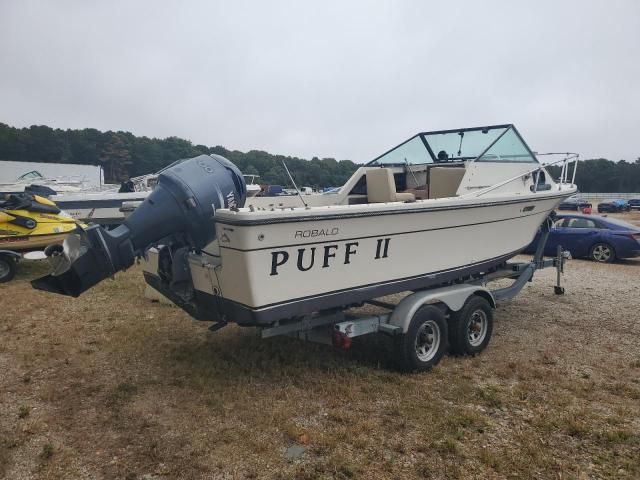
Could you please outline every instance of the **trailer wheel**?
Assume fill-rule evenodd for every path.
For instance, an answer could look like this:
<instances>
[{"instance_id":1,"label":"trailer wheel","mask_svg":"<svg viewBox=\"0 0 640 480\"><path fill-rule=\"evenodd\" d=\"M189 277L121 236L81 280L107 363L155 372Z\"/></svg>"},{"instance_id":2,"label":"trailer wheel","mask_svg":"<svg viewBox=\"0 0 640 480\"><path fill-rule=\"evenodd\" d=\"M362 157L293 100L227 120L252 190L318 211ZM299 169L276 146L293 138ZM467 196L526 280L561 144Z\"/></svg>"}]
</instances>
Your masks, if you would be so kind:
<instances>
[{"instance_id":1,"label":"trailer wheel","mask_svg":"<svg viewBox=\"0 0 640 480\"><path fill-rule=\"evenodd\" d=\"M16 273L17 267L16 262L11 258L5 255L0 255L0 283L8 282L13 279Z\"/></svg>"},{"instance_id":2,"label":"trailer wheel","mask_svg":"<svg viewBox=\"0 0 640 480\"><path fill-rule=\"evenodd\" d=\"M475 355L485 349L491 338L493 326L493 311L491 306L485 298L477 295L473 295L467 299L461 310L450 313L449 326L449 333L450 353L458 355Z\"/></svg>"},{"instance_id":3,"label":"trailer wheel","mask_svg":"<svg viewBox=\"0 0 640 480\"><path fill-rule=\"evenodd\" d=\"M410 322L407 332L396 337L396 354L400 370L408 372L429 370L438 363L446 352L448 336L446 318L440 309L432 305L424 305L417 310Z\"/></svg>"}]
</instances>

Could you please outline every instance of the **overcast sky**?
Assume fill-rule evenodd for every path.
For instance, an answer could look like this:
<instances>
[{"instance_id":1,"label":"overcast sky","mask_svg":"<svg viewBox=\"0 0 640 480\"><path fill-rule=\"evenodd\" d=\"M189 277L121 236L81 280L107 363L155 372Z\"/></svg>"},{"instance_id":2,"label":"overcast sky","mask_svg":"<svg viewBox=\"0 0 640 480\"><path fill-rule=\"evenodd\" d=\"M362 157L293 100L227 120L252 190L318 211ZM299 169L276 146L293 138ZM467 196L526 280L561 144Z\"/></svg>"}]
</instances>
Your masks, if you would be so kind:
<instances>
[{"instance_id":1,"label":"overcast sky","mask_svg":"<svg viewBox=\"0 0 640 480\"><path fill-rule=\"evenodd\" d=\"M584 158L599 157L633 160L640 156L640 1L452 1L250 1L51 1L1 0L0 11L0 122L20 127L39 123L61 128L95 127L157 137L180 136L197 143L247 151L253 149L309 158L314 156L367 161L419 131L514 122L534 151L578 151Z\"/></svg>"}]
</instances>

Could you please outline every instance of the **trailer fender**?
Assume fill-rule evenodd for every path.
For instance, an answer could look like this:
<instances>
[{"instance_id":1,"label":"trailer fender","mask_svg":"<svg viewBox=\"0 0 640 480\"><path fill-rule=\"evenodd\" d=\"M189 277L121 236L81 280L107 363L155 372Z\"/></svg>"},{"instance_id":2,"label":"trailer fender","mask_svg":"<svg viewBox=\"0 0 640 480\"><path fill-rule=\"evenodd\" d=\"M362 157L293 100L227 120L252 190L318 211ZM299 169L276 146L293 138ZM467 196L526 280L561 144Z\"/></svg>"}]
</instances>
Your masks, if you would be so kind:
<instances>
[{"instance_id":1,"label":"trailer fender","mask_svg":"<svg viewBox=\"0 0 640 480\"><path fill-rule=\"evenodd\" d=\"M424 304L443 303L450 311L459 311L471 295L477 294L487 299L492 307L496 308L496 302L491 292L482 286L476 285L460 284L429 290L416 292L404 298L396 307L392 313L389 322L390 324L401 328L403 333L407 332L410 322L416 312Z\"/></svg>"},{"instance_id":2,"label":"trailer fender","mask_svg":"<svg viewBox=\"0 0 640 480\"><path fill-rule=\"evenodd\" d=\"M7 250L0 250L0 255L5 255L9 257L11 257L16 261L18 261L21 257L22 256L18 253L13 251Z\"/></svg>"}]
</instances>

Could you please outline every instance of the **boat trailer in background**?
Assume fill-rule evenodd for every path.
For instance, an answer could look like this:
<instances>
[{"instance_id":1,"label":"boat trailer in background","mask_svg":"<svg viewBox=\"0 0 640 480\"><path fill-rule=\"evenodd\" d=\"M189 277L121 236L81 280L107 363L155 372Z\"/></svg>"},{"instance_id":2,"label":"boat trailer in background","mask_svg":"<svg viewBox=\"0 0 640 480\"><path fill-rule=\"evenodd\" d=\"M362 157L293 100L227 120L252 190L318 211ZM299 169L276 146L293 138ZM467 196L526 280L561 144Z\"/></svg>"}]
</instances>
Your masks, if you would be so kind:
<instances>
[{"instance_id":1,"label":"boat trailer in background","mask_svg":"<svg viewBox=\"0 0 640 480\"><path fill-rule=\"evenodd\" d=\"M44 252L40 251L29 251L25 252L0 249L0 283L5 283L10 281L16 276L18 265L21 260L41 260L46 258Z\"/></svg>"}]
</instances>

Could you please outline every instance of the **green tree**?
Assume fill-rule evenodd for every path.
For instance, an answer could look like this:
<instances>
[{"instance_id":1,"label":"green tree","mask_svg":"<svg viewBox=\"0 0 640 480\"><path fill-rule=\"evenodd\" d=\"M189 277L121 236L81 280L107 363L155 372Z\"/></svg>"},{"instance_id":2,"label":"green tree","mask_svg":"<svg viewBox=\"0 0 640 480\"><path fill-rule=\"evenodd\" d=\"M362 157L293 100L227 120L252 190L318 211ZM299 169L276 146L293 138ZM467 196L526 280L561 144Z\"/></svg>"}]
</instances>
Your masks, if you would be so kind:
<instances>
[{"instance_id":1,"label":"green tree","mask_svg":"<svg viewBox=\"0 0 640 480\"><path fill-rule=\"evenodd\" d=\"M105 182L110 183L117 183L129 179L129 168L131 164L131 158L123 137L117 133L109 132L110 138L103 147L100 153L99 159L103 166L105 174Z\"/></svg>"},{"instance_id":2,"label":"green tree","mask_svg":"<svg viewBox=\"0 0 640 480\"><path fill-rule=\"evenodd\" d=\"M359 166L350 161L314 157L310 160L281 155L274 155L264 151L256 150L245 152L230 150L222 146L194 145L188 140L172 136L164 139L136 136L129 132L104 132L94 129L69 130L53 129L47 126L33 126L26 128L16 128L0 122L0 159L5 160L104 165L106 181L117 182L127 178L155 172L179 159L212 153L224 156L237 165L243 173L260 175L260 184L277 184L291 187L289 178L281 164L285 161L298 186L325 187L342 185ZM640 192L640 156L632 162L623 160L616 162L603 158L580 161L575 181L582 192ZM552 176L558 177L560 168L550 168Z\"/></svg>"},{"instance_id":3,"label":"green tree","mask_svg":"<svg viewBox=\"0 0 640 480\"><path fill-rule=\"evenodd\" d=\"M247 164L247 166L243 169L242 170L243 173L249 175L259 175L259 171L252 165L251 164Z\"/></svg>"}]
</instances>

